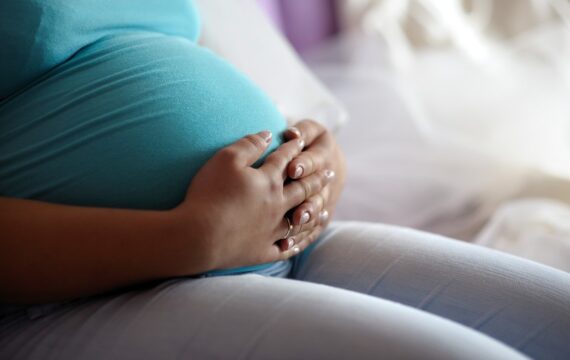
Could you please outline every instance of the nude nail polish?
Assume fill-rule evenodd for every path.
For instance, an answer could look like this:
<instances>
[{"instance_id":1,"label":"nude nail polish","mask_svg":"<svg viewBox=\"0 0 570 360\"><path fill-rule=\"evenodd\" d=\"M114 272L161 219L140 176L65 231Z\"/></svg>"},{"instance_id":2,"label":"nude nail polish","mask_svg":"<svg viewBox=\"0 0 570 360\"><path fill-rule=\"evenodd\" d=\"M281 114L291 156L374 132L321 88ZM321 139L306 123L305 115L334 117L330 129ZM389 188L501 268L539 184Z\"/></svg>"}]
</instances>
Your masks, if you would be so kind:
<instances>
[{"instance_id":1,"label":"nude nail polish","mask_svg":"<svg viewBox=\"0 0 570 360\"><path fill-rule=\"evenodd\" d=\"M300 218L300 225L308 223L310 219L310 213L308 211L304 211L306 212L303 212Z\"/></svg>"},{"instance_id":2,"label":"nude nail polish","mask_svg":"<svg viewBox=\"0 0 570 360\"><path fill-rule=\"evenodd\" d=\"M304 171L302 165L297 165L295 169L294 178L298 178L302 176Z\"/></svg>"},{"instance_id":3,"label":"nude nail polish","mask_svg":"<svg viewBox=\"0 0 570 360\"><path fill-rule=\"evenodd\" d=\"M288 247L291 248L295 245L295 239L292 237L288 239Z\"/></svg>"},{"instance_id":4,"label":"nude nail polish","mask_svg":"<svg viewBox=\"0 0 570 360\"><path fill-rule=\"evenodd\" d=\"M301 150L303 150L305 146L305 141L302 139L298 139L298 144Z\"/></svg>"},{"instance_id":5,"label":"nude nail polish","mask_svg":"<svg viewBox=\"0 0 570 360\"><path fill-rule=\"evenodd\" d=\"M330 179L334 178L335 174L336 173L332 170L325 170L325 177L329 179Z\"/></svg>"},{"instance_id":6,"label":"nude nail polish","mask_svg":"<svg viewBox=\"0 0 570 360\"><path fill-rule=\"evenodd\" d=\"M297 137L301 137L302 136L300 130L298 128L294 127L290 127L289 129L288 127L288 131L293 132Z\"/></svg>"},{"instance_id":7,"label":"nude nail polish","mask_svg":"<svg viewBox=\"0 0 570 360\"><path fill-rule=\"evenodd\" d=\"M272 139L272 133L269 131L263 131L257 134L259 135L263 138L266 143L270 143Z\"/></svg>"}]
</instances>

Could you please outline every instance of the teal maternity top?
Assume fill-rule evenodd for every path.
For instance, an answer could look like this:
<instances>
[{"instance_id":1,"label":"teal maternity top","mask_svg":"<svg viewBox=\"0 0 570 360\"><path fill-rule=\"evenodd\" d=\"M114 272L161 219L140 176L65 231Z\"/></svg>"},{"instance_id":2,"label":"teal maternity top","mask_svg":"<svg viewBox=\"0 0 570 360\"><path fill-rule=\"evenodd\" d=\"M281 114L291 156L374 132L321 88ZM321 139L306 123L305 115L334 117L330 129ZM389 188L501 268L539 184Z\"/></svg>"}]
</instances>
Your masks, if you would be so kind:
<instances>
[{"instance_id":1,"label":"teal maternity top","mask_svg":"<svg viewBox=\"0 0 570 360\"><path fill-rule=\"evenodd\" d=\"M143 209L171 209L183 200L190 181L203 164L219 149L232 143L244 135L268 129L279 135L287 124L268 97L246 77L225 61L196 44L199 33L199 18L191 0L1 0L0 5L0 104L0 195L4 196L75 205ZM270 265L230 270L230 274L270 267ZM279 136L275 136L270 151L279 145Z\"/></svg>"}]
</instances>

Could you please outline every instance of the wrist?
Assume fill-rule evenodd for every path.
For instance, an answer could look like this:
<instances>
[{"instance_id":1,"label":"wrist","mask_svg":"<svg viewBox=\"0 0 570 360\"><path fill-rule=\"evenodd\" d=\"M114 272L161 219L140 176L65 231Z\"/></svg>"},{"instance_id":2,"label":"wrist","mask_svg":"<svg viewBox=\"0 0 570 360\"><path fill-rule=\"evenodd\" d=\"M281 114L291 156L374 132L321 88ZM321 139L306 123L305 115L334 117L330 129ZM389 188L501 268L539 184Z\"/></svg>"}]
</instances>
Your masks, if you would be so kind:
<instances>
[{"instance_id":1,"label":"wrist","mask_svg":"<svg viewBox=\"0 0 570 360\"><path fill-rule=\"evenodd\" d=\"M173 265L178 275L181 276L197 274L209 271L215 268L216 260L215 252L213 246L211 226L208 226L198 215L195 211L183 204L167 212L170 231L169 234L173 240L175 256L176 260Z\"/></svg>"}]
</instances>

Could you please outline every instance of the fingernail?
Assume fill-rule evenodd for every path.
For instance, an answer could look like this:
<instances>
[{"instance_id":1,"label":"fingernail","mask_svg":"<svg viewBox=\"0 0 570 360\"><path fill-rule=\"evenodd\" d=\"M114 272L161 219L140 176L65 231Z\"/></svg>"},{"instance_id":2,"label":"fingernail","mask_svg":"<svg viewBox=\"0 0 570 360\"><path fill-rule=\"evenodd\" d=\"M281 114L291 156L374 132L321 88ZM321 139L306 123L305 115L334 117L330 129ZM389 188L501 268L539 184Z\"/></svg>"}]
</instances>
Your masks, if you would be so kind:
<instances>
[{"instance_id":1,"label":"fingernail","mask_svg":"<svg viewBox=\"0 0 570 360\"><path fill-rule=\"evenodd\" d=\"M262 137L266 143L270 143L272 138L272 133L269 131L263 131L257 134Z\"/></svg>"},{"instance_id":2,"label":"fingernail","mask_svg":"<svg viewBox=\"0 0 570 360\"><path fill-rule=\"evenodd\" d=\"M310 219L310 213L308 211L304 211L306 212L303 212L300 218L300 225L308 223Z\"/></svg>"},{"instance_id":3,"label":"fingernail","mask_svg":"<svg viewBox=\"0 0 570 360\"><path fill-rule=\"evenodd\" d=\"M300 252L300 248L297 246L296 246L292 248L292 251L297 254Z\"/></svg>"},{"instance_id":4,"label":"fingernail","mask_svg":"<svg viewBox=\"0 0 570 360\"><path fill-rule=\"evenodd\" d=\"M288 248L292 248L295 244L295 239L294 237L290 237L288 240Z\"/></svg>"},{"instance_id":5,"label":"fingernail","mask_svg":"<svg viewBox=\"0 0 570 360\"><path fill-rule=\"evenodd\" d=\"M294 178L298 178L302 176L304 171L302 165L297 165L295 169Z\"/></svg>"},{"instance_id":6,"label":"fingernail","mask_svg":"<svg viewBox=\"0 0 570 360\"><path fill-rule=\"evenodd\" d=\"M336 173L332 170L325 170L325 176L327 179L331 179L334 178L335 174Z\"/></svg>"},{"instance_id":7,"label":"fingernail","mask_svg":"<svg viewBox=\"0 0 570 360\"><path fill-rule=\"evenodd\" d=\"M322 210L319 214L319 219L321 223L326 222L329 216L329 214L327 210Z\"/></svg>"},{"instance_id":8,"label":"fingernail","mask_svg":"<svg viewBox=\"0 0 570 360\"><path fill-rule=\"evenodd\" d=\"M301 137L302 136L300 130L298 128L294 127L289 127L288 130L289 131L294 133L297 137Z\"/></svg>"},{"instance_id":9,"label":"fingernail","mask_svg":"<svg viewBox=\"0 0 570 360\"><path fill-rule=\"evenodd\" d=\"M301 150L303 150L305 146L305 141L302 139L298 139L298 144Z\"/></svg>"}]
</instances>

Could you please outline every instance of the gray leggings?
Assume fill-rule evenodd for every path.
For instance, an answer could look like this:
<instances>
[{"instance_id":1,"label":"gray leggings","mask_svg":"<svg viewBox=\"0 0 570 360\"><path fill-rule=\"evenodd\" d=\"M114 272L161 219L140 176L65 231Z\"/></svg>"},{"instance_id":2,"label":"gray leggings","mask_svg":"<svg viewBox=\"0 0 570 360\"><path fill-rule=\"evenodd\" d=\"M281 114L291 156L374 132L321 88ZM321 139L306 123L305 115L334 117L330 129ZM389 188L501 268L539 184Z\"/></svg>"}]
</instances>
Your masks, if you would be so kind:
<instances>
[{"instance_id":1,"label":"gray leggings","mask_svg":"<svg viewBox=\"0 0 570 360\"><path fill-rule=\"evenodd\" d=\"M527 357L547 359L570 359L570 275L545 266L494 251L416 231L383 225L351 222L333 224L312 250L301 255L289 279L273 278L256 275L246 275L167 281L152 287L87 299L64 305L46 315L32 319L23 312L10 315L0 320L0 359L360 359L398 358L403 359L518 359Z\"/></svg>"}]
</instances>

